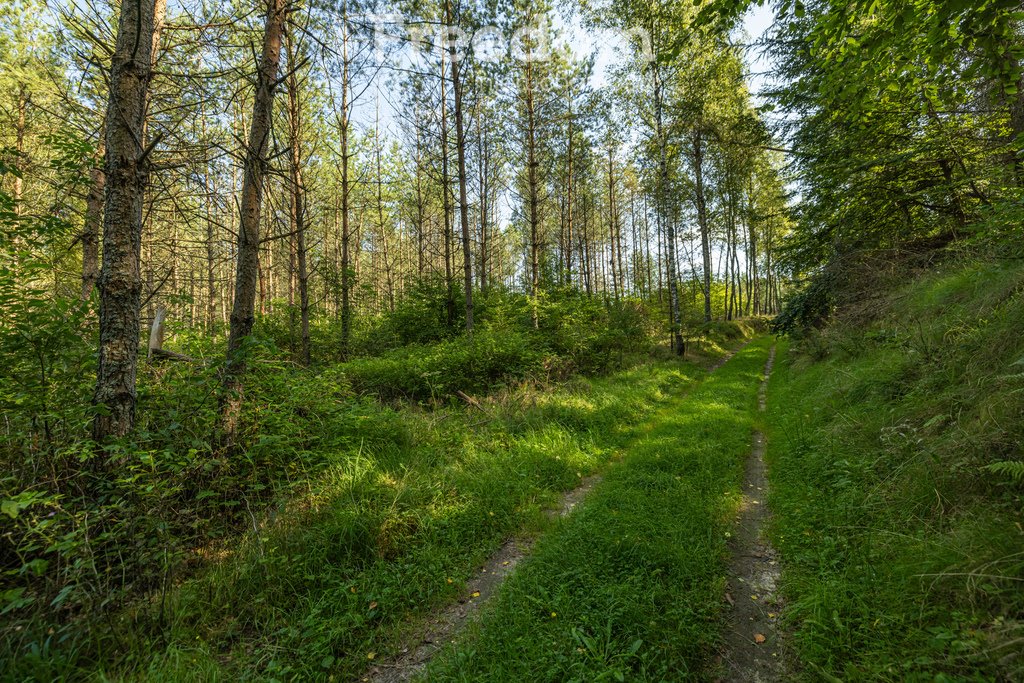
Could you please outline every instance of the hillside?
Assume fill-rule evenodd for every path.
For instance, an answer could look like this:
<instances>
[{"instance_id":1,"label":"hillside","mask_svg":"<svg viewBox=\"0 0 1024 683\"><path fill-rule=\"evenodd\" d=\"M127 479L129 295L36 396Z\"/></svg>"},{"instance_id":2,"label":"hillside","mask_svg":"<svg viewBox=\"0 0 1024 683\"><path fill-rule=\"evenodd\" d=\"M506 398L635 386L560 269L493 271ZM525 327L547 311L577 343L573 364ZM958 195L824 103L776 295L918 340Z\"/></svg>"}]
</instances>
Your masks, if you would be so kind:
<instances>
[{"instance_id":1,"label":"hillside","mask_svg":"<svg viewBox=\"0 0 1024 683\"><path fill-rule=\"evenodd\" d=\"M769 460L775 523L770 534L782 554L786 620L792 630L792 651L808 678L911 680L1014 680L1024 673L1021 639L1024 634L1024 527L1024 272L1018 260L950 258L933 269L906 278L866 312L859 307L824 328L793 339L772 377L769 406Z\"/></svg>"}]
</instances>

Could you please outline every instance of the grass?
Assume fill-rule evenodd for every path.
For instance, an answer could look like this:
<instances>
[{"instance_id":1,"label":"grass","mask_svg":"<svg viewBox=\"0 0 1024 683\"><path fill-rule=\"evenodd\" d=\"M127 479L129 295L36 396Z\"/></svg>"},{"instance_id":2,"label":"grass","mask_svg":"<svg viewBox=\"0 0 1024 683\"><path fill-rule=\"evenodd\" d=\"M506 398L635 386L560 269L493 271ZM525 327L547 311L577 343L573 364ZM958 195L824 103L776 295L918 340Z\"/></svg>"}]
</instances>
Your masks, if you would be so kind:
<instances>
[{"instance_id":1,"label":"grass","mask_svg":"<svg viewBox=\"0 0 1024 683\"><path fill-rule=\"evenodd\" d=\"M1019 680L1024 674L1021 644L1024 633L1024 530L1021 526L1024 492L1010 474L1013 466L991 467L996 463L1020 463L1024 441L1024 339L1023 273L1019 267L981 262L953 262L895 292L867 329L846 329L841 321L819 337L795 345L788 358L778 364L769 392L769 462L773 491L770 502L776 515L772 535L784 561L783 585L793 646L806 679L918 681ZM814 362L801 350L814 347L820 360Z\"/></svg>"},{"instance_id":2,"label":"grass","mask_svg":"<svg viewBox=\"0 0 1024 683\"><path fill-rule=\"evenodd\" d=\"M299 472L290 500L266 514L253 512L249 534L201 547L193 562L201 571L167 576L162 588L122 609L107 624L98 624L82 639L22 650L1 678L19 680L91 677L138 680L348 680L364 672L372 659L393 650L412 622L456 598L478 564L512 534L538 534L552 523L543 512L588 474L602 469L637 436L636 427L700 382L707 366L741 338L707 342L694 358L651 362L599 379L576 378L550 387L519 386L480 400L479 406L444 406L432 411L413 404L350 415L365 421L365 440L348 424L351 438L335 439L338 451L321 454L325 465L303 483Z\"/></svg>"},{"instance_id":3,"label":"grass","mask_svg":"<svg viewBox=\"0 0 1024 683\"><path fill-rule=\"evenodd\" d=\"M720 626L727 534L739 496L744 461L750 450L757 389L770 341L764 338L746 348L688 395L673 395L639 425L636 439L624 448L622 460L611 466L601 482L576 511L538 541L533 555L507 580L495 602L457 644L438 656L426 673L430 681L546 681L677 680L687 676L712 676Z\"/></svg>"}]
</instances>

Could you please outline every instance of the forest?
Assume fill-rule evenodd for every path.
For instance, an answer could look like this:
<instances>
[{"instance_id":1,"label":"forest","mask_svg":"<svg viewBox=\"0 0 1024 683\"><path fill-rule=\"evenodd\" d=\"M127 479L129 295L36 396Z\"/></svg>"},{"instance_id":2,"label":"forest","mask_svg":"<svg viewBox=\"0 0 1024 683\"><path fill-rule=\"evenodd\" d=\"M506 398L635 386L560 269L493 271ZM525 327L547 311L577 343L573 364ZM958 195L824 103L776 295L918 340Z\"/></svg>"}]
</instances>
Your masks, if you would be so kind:
<instances>
[{"instance_id":1,"label":"forest","mask_svg":"<svg viewBox=\"0 0 1024 683\"><path fill-rule=\"evenodd\" d=\"M1011 681L1024 674L1024 6L1008 0L170 0L7 0L0 16L0 680L517 681Z\"/></svg>"}]
</instances>

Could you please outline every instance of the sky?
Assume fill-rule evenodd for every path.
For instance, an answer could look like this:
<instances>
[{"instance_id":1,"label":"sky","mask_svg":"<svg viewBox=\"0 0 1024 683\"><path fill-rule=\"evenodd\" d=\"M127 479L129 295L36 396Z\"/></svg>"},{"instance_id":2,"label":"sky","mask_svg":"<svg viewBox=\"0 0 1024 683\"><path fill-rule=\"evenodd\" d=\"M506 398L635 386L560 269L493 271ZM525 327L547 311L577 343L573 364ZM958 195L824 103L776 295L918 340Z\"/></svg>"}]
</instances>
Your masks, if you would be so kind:
<instances>
[{"instance_id":1,"label":"sky","mask_svg":"<svg viewBox=\"0 0 1024 683\"><path fill-rule=\"evenodd\" d=\"M743 17L743 32L736 38L747 47L742 53L750 75L749 82L750 90L757 105L765 103L760 94L768 85L770 65L762 48L757 47L757 43L771 26L774 20L774 13L766 2L764 5L754 5ZM594 86L599 87L607 81L606 71L617 60L615 47L620 42L611 38L608 34L585 29L580 23L578 15L565 17L556 12L554 24L565 42L569 42L577 54L587 54L593 51L597 52L594 77ZM372 127L377 114L376 101L379 95L381 101L380 114L382 125L395 135L395 113L392 109L393 93L387 92L386 79L378 79L373 92L368 92L353 118L362 126Z\"/></svg>"},{"instance_id":2,"label":"sky","mask_svg":"<svg viewBox=\"0 0 1024 683\"><path fill-rule=\"evenodd\" d=\"M747 37L745 42L749 47L744 52L744 60L750 73L749 83L751 92L758 104L763 104L763 99L758 95L767 85L770 66L764 49L755 46L773 24L774 20L774 11L766 4L752 7L744 16L743 27Z\"/></svg>"}]
</instances>

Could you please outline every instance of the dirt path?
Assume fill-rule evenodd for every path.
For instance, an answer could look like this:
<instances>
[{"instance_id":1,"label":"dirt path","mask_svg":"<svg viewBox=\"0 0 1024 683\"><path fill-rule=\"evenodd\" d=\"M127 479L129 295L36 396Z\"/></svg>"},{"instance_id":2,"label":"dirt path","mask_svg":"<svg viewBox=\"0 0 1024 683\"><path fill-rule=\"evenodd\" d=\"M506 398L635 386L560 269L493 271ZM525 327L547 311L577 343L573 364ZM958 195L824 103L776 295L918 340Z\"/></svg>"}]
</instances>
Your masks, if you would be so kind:
<instances>
[{"instance_id":1,"label":"dirt path","mask_svg":"<svg viewBox=\"0 0 1024 683\"><path fill-rule=\"evenodd\" d=\"M780 571L776 553L764 535L764 526L771 517L764 500L767 495L767 483L764 459L766 440L762 432L755 430L752 451L747 461L744 482L744 493L740 508L735 535L730 544L732 556L725 600L728 604L728 623L722 655L726 681L761 682L786 680L786 673L781 639L782 635L778 622L782 606L777 588ZM759 393L759 411L765 411L767 384L775 356L774 346L769 355Z\"/></svg>"},{"instance_id":2,"label":"dirt path","mask_svg":"<svg viewBox=\"0 0 1024 683\"><path fill-rule=\"evenodd\" d=\"M421 624L407 640L408 645L396 656L383 660L372 668L362 680L377 683L398 683L410 680L420 673L436 652L450 642L454 642L454 637L462 627L498 589L519 563L529 554L535 539L512 538L505 541L501 547L486 560L479 573L468 581L464 595L456 602L444 608ZM600 480L599 474L583 478L579 486L563 495L558 506L548 511L549 518L558 518L569 514Z\"/></svg>"},{"instance_id":3,"label":"dirt path","mask_svg":"<svg viewBox=\"0 0 1024 683\"><path fill-rule=\"evenodd\" d=\"M456 635L462 628L497 591L516 566L529 554L535 539L510 538L480 566L480 572L468 581L464 594L458 601L447 606L421 623L406 640L406 644L397 655L382 659L369 670L362 680L373 683L402 683L414 678L440 649L450 642L454 642ZM583 479L578 487L564 494L558 506L548 512L551 518L562 517L569 514L601 480L600 474L595 474ZM708 368L708 375L718 369L750 342L746 342L728 353Z\"/></svg>"}]
</instances>

